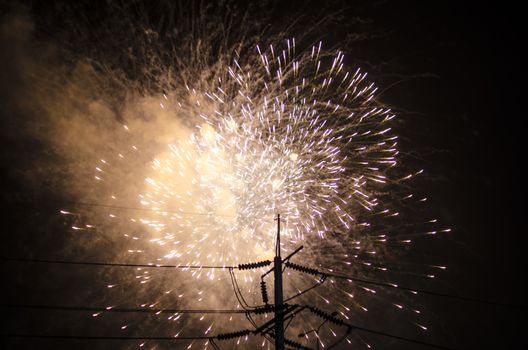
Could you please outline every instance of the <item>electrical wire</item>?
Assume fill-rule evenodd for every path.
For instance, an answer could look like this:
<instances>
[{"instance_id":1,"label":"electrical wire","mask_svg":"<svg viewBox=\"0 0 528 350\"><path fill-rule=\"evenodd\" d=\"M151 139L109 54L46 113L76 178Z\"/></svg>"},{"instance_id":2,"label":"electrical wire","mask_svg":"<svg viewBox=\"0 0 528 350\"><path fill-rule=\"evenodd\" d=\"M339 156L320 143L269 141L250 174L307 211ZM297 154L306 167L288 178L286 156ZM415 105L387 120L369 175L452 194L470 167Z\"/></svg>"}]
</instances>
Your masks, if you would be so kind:
<instances>
[{"instance_id":1,"label":"electrical wire","mask_svg":"<svg viewBox=\"0 0 528 350\"><path fill-rule=\"evenodd\" d=\"M42 259L20 258L4 257L0 257L0 260L5 261L14 261L18 262L39 263L54 264L75 265L99 266L122 267L128 267L151 268L164 268L187 269L237 269L239 266L207 265L176 265L154 264L143 264L121 263L96 262L76 261L58 260Z\"/></svg>"},{"instance_id":2,"label":"electrical wire","mask_svg":"<svg viewBox=\"0 0 528 350\"><path fill-rule=\"evenodd\" d=\"M194 340L211 340L217 337L211 336L195 336L175 337L153 336L102 336L80 335L57 335L35 334L7 333L0 333L0 337L19 338L30 338L53 339L65 339L88 340L154 340L171 341Z\"/></svg>"},{"instance_id":3,"label":"electrical wire","mask_svg":"<svg viewBox=\"0 0 528 350\"><path fill-rule=\"evenodd\" d=\"M368 328L351 325L349 323L349 326L356 330L391 338L412 343L434 348L446 350L455 350L452 348L441 345L434 344L423 341L418 340L404 337L388 333L370 329Z\"/></svg>"},{"instance_id":4,"label":"electrical wire","mask_svg":"<svg viewBox=\"0 0 528 350\"><path fill-rule=\"evenodd\" d=\"M185 215L210 216L218 216L234 218L236 216L230 215L217 214L198 212L191 212L187 211L155 209L142 207L136 207L116 205L106 204L91 202L71 201L67 200L51 199L39 200L41 199L32 199L28 200L17 200L14 202L21 203L38 203L42 202L78 206L97 207L111 209L124 210L147 211L161 213L171 213Z\"/></svg>"},{"instance_id":5,"label":"electrical wire","mask_svg":"<svg viewBox=\"0 0 528 350\"><path fill-rule=\"evenodd\" d=\"M522 305L510 304L487 300L457 295L436 292L417 288L413 288L390 283L371 280L356 277L347 275L343 275L334 273L322 273L321 274L331 277L339 279L345 279L347 280L365 284L375 285L380 287L397 289L411 292L415 294L421 294L454 299L464 301L499 306L503 307L516 308L526 308L526 305Z\"/></svg>"},{"instance_id":6,"label":"electrical wire","mask_svg":"<svg viewBox=\"0 0 528 350\"><path fill-rule=\"evenodd\" d=\"M244 310L228 309L171 309L135 308L104 307L95 307L73 306L52 305L32 304L24 304L0 303L0 307L5 308L30 309L58 310L67 311L78 311L101 312L133 313L169 313L173 314L177 313L186 314L244 314L248 312Z\"/></svg>"},{"instance_id":7,"label":"electrical wire","mask_svg":"<svg viewBox=\"0 0 528 350\"><path fill-rule=\"evenodd\" d=\"M446 350L453 350L455 349L440 345L405 337L384 332L364 327L358 326L345 322L341 320L339 324L347 327L347 332L339 341L334 343L330 348L332 348L340 342L346 338L351 331L356 330L366 332L373 334L391 338L421 345L434 348ZM299 312L304 310L308 310L322 318L331 322L335 324L335 321L329 318L316 313L310 307L305 305Z\"/></svg>"},{"instance_id":8,"label":"electrical wire","mask_svg":"<svg viewBox=\"0 0 528 350\"><path fill-rule=\"evenodd\" d=\"M340 279L344 279L355 282L379 286L379 287L390 288L408 291L417 294L421 294L454 299L462 301L486 304L510 308L525 309L528 305L512 304L504 303L482 299L444 293L398 285L392 283L384 282L361 278L353 276L336 273L319 272L320 275ZM153 268L197 269L217 269L228 270L238 269L238 266L224 266L202 265L173 265L151 264L140 264L118 263L73 261L41 259L19 258L7 257L0 257L0 260L5 261L54 264L75 265L99 266L122 267Z\"/></svg>"},{"instance_id":9,"label":"electrical wire","mask_svg":"<svg viewBox=\"0 0 528 350\"><path fill-rule=\"evenodd\" d=\"M284 302L287 302L306 293L311 290L316 288L320 286L325 282L326 278L326 276L323 276L318 282L306 289L284 300Z\"/></svg>"},{"instance_id":10,"label":"electrical wire","mask_svg":"<svg viewBox=\"0 0 528 350\"><path fill-rule=\"evenodd\" d=\"M142 336L133 337L121 336L96 336L74 335L54 335L32 334L6 333L1 333L0 337L31 338L65 339L94 340L211 340L216 338L216 336L188 337L164 337ZM76 307L41 305L10 304L0 304L0 307L17 308L47 309L60 310L67 310L118 312L151 312L156 311L153 309L132 309L114 308L110 309L104 308ZM449 350L453 350L451 348L405 337L346 323L345 324L353 329L404 341L440 349ZM162 309L155 310L168 313L243 313L247 314L252 311L236 310L206 310ZM306 310L306 307L301 308Z\"/></svg>"}]
</instances>

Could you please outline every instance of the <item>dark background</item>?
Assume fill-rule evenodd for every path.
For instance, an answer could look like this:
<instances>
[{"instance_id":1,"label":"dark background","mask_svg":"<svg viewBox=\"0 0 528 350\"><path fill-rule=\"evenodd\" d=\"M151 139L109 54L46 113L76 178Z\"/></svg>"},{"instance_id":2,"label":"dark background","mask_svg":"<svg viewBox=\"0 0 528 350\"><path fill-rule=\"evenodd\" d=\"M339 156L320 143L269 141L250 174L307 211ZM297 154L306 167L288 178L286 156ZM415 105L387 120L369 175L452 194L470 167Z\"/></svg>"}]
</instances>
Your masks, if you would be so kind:
<instances>
[{"instance_id":1,"label":"dark background","mask_svg":"<svg viewBox=\"0 0 528 350\"><path fill-rule=\"evenodd\" d=\"M288 22L293 14L342 11L331 32L319 33L332 46L346 41L352 28L368 35L348 43L342 50L369 71L382 89L396 83L381 95L384 101L400 108L403 122L398 126L402 139L402 151L427 171L428 180L421 190L428 194L433 211L453 229L453 233L430 245L431 254L440 257L448 269L441 277L447 291L466 296L514 305L525 305L522 286L526 283L523 254L526 248L523 214L524 183L522 179L525 157L523 122L524 114L524 67L520 65L523 40L520 9L505 3L492 7L477 3L412 1L340 2L326 4L310 1L279 5L272 18L279 23ZM8 108L11 82L8 73L4 72L0 100L2 104L1 176L4 211L2 234L4 255L31 256L50 256L61 251L61 241L46 230L51 227L50 218L57 208L52 205L20 204L13 199L32 195L31 191L17 175L16 168L29 162L41 146L32 139L12 139L13 116ZM512 348L523 344L522 320L526 308L500 306L434 298L428 302L442 329L432 341L459 349ZM8 293L6 299L41 301L38 296L61 293L50 291L59 289L66 295L82 284L81 278L70 275L66 286L59 275L41 285L29 281L28 275L46 275L46 266L20 266L4 262L5 269L3 293ZM29 340L11 343L8 339L8 348L72 348L71 342ZM8 312L6 321L15 320L27 332L40 332L42 327L22 320L23 314ZM53 11L53 4L30 5L37 22ZM82 15L96 18L105 5L99 4ZM410 348L406 343L388 343L387 348ZM2 5L3 14L8 13L11 5ZM366 20L354 25L357 17ZM51 29L37 26L37 31ZM85 295L90 296L90 290L83 289Z\"/></svg>"}]
</instances>

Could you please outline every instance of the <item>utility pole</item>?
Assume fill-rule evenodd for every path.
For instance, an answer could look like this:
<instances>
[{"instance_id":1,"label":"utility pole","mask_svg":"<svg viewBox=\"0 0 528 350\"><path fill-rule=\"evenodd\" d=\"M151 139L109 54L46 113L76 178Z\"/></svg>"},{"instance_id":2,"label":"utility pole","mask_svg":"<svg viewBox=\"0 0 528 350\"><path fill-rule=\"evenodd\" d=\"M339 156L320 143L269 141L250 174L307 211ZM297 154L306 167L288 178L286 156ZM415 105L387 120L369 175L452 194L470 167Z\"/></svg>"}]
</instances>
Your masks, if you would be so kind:
<instances>
[{"instance_id":1,"label":"utility pole","mask_svg":"<svg viewBox=\"0 0 528 350\"><path fill-rule=\"evenodd\" d=\"M282 262L280 250L280 213L277 216L277 227L276 250L274 261L274 292L275 314L275 350L284 350L284 320L283 297L282 272Z\"/></svg>"},{"instance_id":2,"label":"utility pole","mask_svg":"<svg viewBox=\"0 0 528 350\"><path fill-rule=\"evenodd\" d=\"M243 337L251 334L275 337L275 350L284 350L286 343L290 348L303 349L310 349L302 344L293 340L285 338L284 331L284 322L285 318L289 322L299 313L303 311L310 312L319 318L324 320L318 328L298 335L300 337L304 337L307 333L315 332L317 336L320 329L327 321L338 326L346 327L347 331L340 339L329 347L333 347L344 339L352 331L353 326L346 324L345 321L336 317L337 312L332 313L328 313L313 306L284 304L282 273L283 273L283 267L288 268L307 274L320 277L317 284L287 299L290 300L323 283L328 276L324 273L313 268L307 267L293 263L290 260L293 256L303 249L303 245L297 248L283 259L281 257L280 232L280 214L277 214L277 230L275 255L272 268L265 272L261 277L261 290L264 306L260 307L254 307L253 310L246 310L258 314L263 314L274 313L274 318L259 326L254 323L255 329L253 330L245 329L240 331L220 334L216 337L220 340L224 340ZM265 282L264 280L272 271L274 274L274 306L270 305ZM265 260L252 263L239 264L237 269L242 270L258 269L272 264L271 260ZM236 287L234 292L237 293Z\"/></svg>"},{"instance_id":3,"label":"utility pole","mask_svg":"<svg viewBox=\"0 0 528 350\"><path fill-rule=\"evenodd\" d=\"M277 214L277 229L275 257L273 262L273 268L264 273L261 277L261 290L264 306L260 307L256 307L251 311L256 314L261 314L274 313L274 318L259 326L255 325L255 330L251 330L247 329L240 331L222 334L217 335L218 340L224 340L243 337L251 333L257 335L271 336L275 338L275 350L284 350L286 343L290 348L303 349L310 349L302 344L290 339L286 339L284 335L284 319L289 320L289 322L299 313L303 311L310 312L324 321L318 328L298 335L303 338L307 334L313 332L319 333L319 329L327 322L340 326L347 327L347 331L332 347L343 340L352 331L353 327L345 323L345 321L336 317L337 312L330 314L313 306L291 305L284 303L282 274L283 266L297 271L315 276L320 276L319 282L314 286L289 298L290 300L323 283L328 278L326 274L318 270L293 263L289 260L304 247L300 246L283 259L281 257L280 234L280 214ZM272 272L274 273L274 306L270 305L264 278ZM271 260L265 260L252 263L239 264L237 269L242 270L258 269L272 264Z\"/></svg>"}]
</instances>

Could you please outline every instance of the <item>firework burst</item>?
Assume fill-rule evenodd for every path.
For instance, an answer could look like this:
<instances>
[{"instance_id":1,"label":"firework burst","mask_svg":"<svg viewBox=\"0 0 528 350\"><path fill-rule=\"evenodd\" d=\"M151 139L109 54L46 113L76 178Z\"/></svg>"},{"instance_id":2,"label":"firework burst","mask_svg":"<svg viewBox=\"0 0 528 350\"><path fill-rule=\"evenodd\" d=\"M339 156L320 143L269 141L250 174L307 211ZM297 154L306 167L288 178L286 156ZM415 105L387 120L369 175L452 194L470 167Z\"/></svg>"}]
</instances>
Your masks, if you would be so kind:
<instances>
[{"instance_id":1,"label":"firework burst","mask_svg":"<svg viewBox=\"0 0 528 350\"><path fill-rule=\"evenodd\" d=\"M376 193L386 182L386 170L396 164L396 136L392 135L389 122L395 115L372 100L376 89L372 83L365 81L366 73L344 71L342 62L343 56L340 52L334 57L320 57L321 46L313 47L311 54L294 57L294 40L284 49L270 48L266 54L257 46L261 64L243 69L236 59L233 66L226 68L225 78L215 80L208 91L189 90L189 101L195 105L180 108L191 112L197 131L186 138L167 145L167 151L152 161L152 174L145 179L146 190L139 195L139 203L155 212L155 217L141 220L161 234L155 241L161 245L182 240L171 223L180 221L181 226L193 226L194 235L188 243L197 245L196 254L203 257L206 250L216 255L212 262L237 263L255 257L256 251L272 252L272 218L278 211L286 218L284 231L290 243L282 249L290 249L305 239L322 238L330 232L345 232L343 239L355 237L367 223L362 221L362 211L378 214ZM200 223L182 223L177 211L207 214L207 219ZM385 215L394 214L388 210Z\"/></svg>"},{"instance_id":2,"label":"firework burst","mask_svg":"<svg viewBox=\"0 0 528 350\"><path fill-rule=\"evenodd\" d=\"M153 264L236 266L242 263L270 258L274 255L275 217L278 212L284 219L282 250L289 253L300 245L306 246L300 257L305 265L362 276L385 272L384 280L392 281L390 262L408 247L413 236L437 231L422 232L423 226L434 227L435 220L417 223L411 231L401 229L399 208L412 197L401 184L422 172L406 173L398 166L397 137L391 129L395 114L376 99L377 88L360 69L349 71L345 66L343 52L324 52L321 42L300 53L296 53L295 39L289 39L278 45L257 46L245 57L236 54L229 64L219 62L196 87L187 85L179 91L167 91L153 98L160 112L179 122L176 132L155 142L144 138L140 128L128 123L123 125L109 153L95 165L94 190L98 199L104 198L110 209L103 214L110 220L92 216L96 226L107 228L116 227L129 242L127 252ZM172 282L150 269L138 269L133 280L150 287L142 296L141 307L169 307L175 300L186 305L247 307L246 302L235 298L227 268L223 271L211 269L192 269L178 273ZM396 294L377 296L376 290L349 282L330 279L323 287L300 297L304 302L331 308L348 320L382 302L410 314L411 323L425 331L418 309L405 305L407 299ZM330 343L341 331L328 327L313 336L308 330L318 328L318 318L306 316L305 321L291 326L290 332L306 333L307 342ZM259 272L240 272L240 286L249 304L262 305L257 281ZM288 273L285 294L294 295L322 281L294 273ZM202 327L205 334L230 330L245 323L232 317L228 324L212 319ZM168 319L178 322L177 336L187 324L208 320L204 315L194 322L175 314ZM135 281L110 283L109 288L129 285Z\"/></svg>"},{"instance_id":3,"label":"firework burst","mask_svg":"<svg viewBox=\"0 0 528 350\"><path fill-rule=\"evenodd\" d=\"M77 79L57 95L66 96L56 104L70 112L81 108L80 119L56 118L65 135L54 132L51 144L63 151L64 158L75 165L67 180L75 189L60 189L80 203L61 210L76 235L84 235L82 241L111 242L114 249L101 255L114 257L117 262L137 262L153 265L104 275L108 308L132 305L155 310L146 321L133 316L119 320L122 333L155 329L171 336L230 332L266 321L266 315L252 317L250 321L238 315L203 315L159 312L177 306L194 309L217 308L246 309L263 304L258 282L265 269L238 271L228 267L274 257L277 213L283 218L281 249L286 255L303 244L304 248L291 261L323 271L373 279L395 285L413 275L432 279L439 265L425 265L405 259L415 237L432 236L443 231L435 220L414 209L427 199L412 193L410 182L422 170L410 170L402 164L395 127L395 113L377 97L377 87L360 68L351 69L341 50L325 50L321 42L301 48L294 38L282 40L283 35L269 35L273 40L257 43L255 32L245 26L237 33L234 23L221 19L229 31L201 32L209 18L192 19L192 30L181 25L183 33L164 37L155 31L140 29L124 16L125 27L135 30L123 40L135 68L120 66L120 54L88 53L91 60L78 63L79 76L91 79ZM284 280L286 299L310 289L290 302L319 307L348 321L378 322L380 313L391 319L402 319L417 332L426 330L425 319L411 294L330 277L323 279L286 268ZM306 346L329 345L344 334L342 327L322 323L317 316L304 314L288 326L287 337L293 340L303 333ZM233 347L244 341L247 347L270 346L270 342L252 336L233 341ZM347 336L348 343L370 346L375 340L356 333ZM181 265L174 270L153 268L157 265ZM112 48L121 38L107 36ZM107 26L117 33L121 22ZM70 136L92 135L93 141ZM202 265L216 265L220 269L205 269ZM84 167L89 167L89 181L85 177ZM99 321L105 312L93 314Z\"/></svg>"}]
</instances>

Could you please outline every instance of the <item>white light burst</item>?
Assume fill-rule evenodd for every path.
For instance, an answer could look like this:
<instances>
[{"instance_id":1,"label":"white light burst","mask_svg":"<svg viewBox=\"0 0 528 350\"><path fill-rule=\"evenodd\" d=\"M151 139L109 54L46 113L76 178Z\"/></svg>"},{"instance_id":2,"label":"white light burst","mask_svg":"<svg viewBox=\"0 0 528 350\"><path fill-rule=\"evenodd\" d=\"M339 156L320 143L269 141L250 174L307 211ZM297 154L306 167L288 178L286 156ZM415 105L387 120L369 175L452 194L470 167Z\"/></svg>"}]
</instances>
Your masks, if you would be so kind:
<instances>
[{"instance_id":1,"label":"white light burst","mask_svg":"<svg viewBox=\"0 0 528 350\"><path fill-rule=\"evenodd\" d=\"M390 282L390 266L384 265L385 258L408 247L412 237L426 232L413 231L402 235L400 229L392 231L401 202L415 200L397 186L422 172L404 173L398 166L397 137L392 129L394 114L375 97L377 89L361 69L347 70L342 51L323 52L321 42L297 54L294 38L279 45L256 46L253 52L216 65L194 86L186 86L177 91L168 91L156 98L160 112L186 125L154 151L148 149L149 141L141 138L141 130L128 123L122 130L123 136L116 137L117 152L98 162L95 175L98 193L116 207L108 213L111 222L98 222L99 226L117 226L131 242L130 254L138 253L153 264L208 265L229 266L271 258L274 254L275 217L278 212L284 220L282 250L289 253L302 244L305 248L301 255L305 265L364 276L370 273L386 273ZM219 284L228 279L227 273L212 269L194 269L179 275L175 288L166 288L167 280L159 282L167 291L141 304L145 307L171 305L165 295L185 286L200 304L214 306L223 305L242 306L234 300L230 283ZM343 319L352 319L356 313L368 311L366 304L376 296L376 290L344 281L330 280L320 292L302 296L314 304L332 305ZM258 276L249 271L245 273L241 287L255 305L262 303L256 284ZM292 273L287 275L285 294L297 294L307 285L306 276ZM137 272L135 280L151 285L157 278L146 270ZM204 326L206 335L224 329L223 325L212 322ZM405 312L409 308L401 301L387 303L388 307ZM317 327L317 321L307 324L294 327L303 331ZM422 231L424 225L436 225L434 220L416 226ZM412 318L418 317L419 310L411 309ZM187 280L185 273L191 273L196 278ZM119 211L126 206L135 212ZM140 181L126 181L127 175L135 179ZM203 275L214 282L208 285ZM336 337L331 328L328 337Z\"/></svg>"},{"instance_id":2,"label":"white light burst","mask_svg":"<svg viewBox=\"0 0 528 350\"><path fill-rule=\"evenodd\" d=\"M395 116L373 99L377 89L359 69L350 74L344 67L342 53L321 56L321 45L313 47L311 53L295 56L294 40L288 40L285 48L270 47L266 53L258 47L259 63L242 68L237 60L205 91L188 90L193 105L188 107L196 123L196 131L186 138L167 145L167 151L153 160L151 173L145 180L146 190L139 195L140 203L155 213L141 220L155 230L153 242L171 247L174 241L182 242L183 250L171 250L171 255L182 255L189 245L194 246L192 264L201 264L206 256L208 261L235 264L253 259L261 253L272 253L274 229L272 218L279 212L285 219L284 234L290 239L283 249L288 250L308 239L321 239L330 231L360 238L362 211L375 212L378 207L376 193L386 182L386 170L396 164L396 137L391 131L390 120ZM187 221L177 211L208 214L202 220Z\"/></svg>"}]
</instances>

